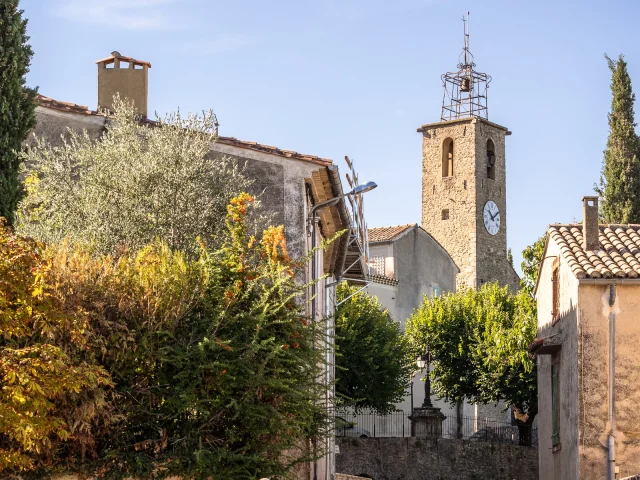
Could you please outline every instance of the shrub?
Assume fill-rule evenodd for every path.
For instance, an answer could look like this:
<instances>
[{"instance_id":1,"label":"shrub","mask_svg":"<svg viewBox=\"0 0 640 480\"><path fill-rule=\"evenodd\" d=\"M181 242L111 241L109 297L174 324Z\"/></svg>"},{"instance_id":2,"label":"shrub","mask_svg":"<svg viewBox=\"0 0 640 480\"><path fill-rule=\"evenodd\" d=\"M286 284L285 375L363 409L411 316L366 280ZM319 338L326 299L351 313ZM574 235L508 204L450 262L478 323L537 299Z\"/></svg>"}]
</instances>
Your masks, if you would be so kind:
<instances>
[{"instance_id":1,"label":"shrub","mask_svg":"<svg viewBox=\"0 0 640 480\"><path fill-rule=\"evenodd\" d=\"M318 401L326 388L316 381L324 353L315 347L318 335L306 321L300 299L305 290L293 281L297 267L288 257L282 227L269 227L259 239L249 235L246 218L254 199L243 193L228 204L226 242L215 251L202 244L199 258L194 260L158 241L135 253L96 257L90 249L66 244L51 248L50 264L62 309L76 308L88 317L85 360L102 366L110 374L113 387L106 393L108 415L91 423L92 447L84 460L79 460L76 446L67 440L48 457L33 453L34 465L48 471L57 467L116 478L180 475L186 478L240 479L287 474L295 465L308 459L300 445L308 438L319 433L327 425L325 412Z\"/></svg>"}]
</instances>

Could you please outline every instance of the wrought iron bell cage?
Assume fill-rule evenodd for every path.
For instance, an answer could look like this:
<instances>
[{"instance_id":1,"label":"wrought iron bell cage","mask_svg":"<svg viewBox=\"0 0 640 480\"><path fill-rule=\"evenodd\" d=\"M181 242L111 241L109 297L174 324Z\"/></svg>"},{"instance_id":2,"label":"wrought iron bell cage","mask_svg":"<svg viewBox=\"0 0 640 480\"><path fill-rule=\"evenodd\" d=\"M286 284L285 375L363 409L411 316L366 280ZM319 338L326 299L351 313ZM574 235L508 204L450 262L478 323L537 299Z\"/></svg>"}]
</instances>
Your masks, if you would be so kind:
<instances>
[{"instance_id":1,"label":"wrought iron bell cage","mask_svg":"<svg viewBox=\"0 0 640 480\"><path fill-rule=\"evenodd\" d=\"M491 75L475 71L474 57L469 50L469 33L468 29L469 17L469 11L464 19L464 47L459 59L458 71L445 73L441 76L444 89L441 117L442 121L473 117L488 119L487 89L491 80Z\"/></svg>"}]
</instances>

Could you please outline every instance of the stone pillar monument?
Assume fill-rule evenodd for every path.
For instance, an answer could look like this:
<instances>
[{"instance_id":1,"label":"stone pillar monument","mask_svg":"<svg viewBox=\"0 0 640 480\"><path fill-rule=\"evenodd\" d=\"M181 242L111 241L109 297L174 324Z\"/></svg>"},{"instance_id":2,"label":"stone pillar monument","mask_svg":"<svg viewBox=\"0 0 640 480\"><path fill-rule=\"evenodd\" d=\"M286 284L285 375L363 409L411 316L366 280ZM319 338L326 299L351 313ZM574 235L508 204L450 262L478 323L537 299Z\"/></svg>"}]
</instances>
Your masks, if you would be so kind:
<instances>
[{"instance_id":1,"label":"stone pillar monument","mask_svg":"<svg viewBox=\"0 0 640 480\"><path fill-rule=\"evenodd\" d=\"M413 409L409 418L412 423L412 435L418 437L442 437L442 423L446 417L441 411L441 409L433 406L430 397L430 351L427 349L426 353L418 358L418 363L421 368L426 364L425 387L425 397L422 406Z\"/></svg>"}]
</instances>

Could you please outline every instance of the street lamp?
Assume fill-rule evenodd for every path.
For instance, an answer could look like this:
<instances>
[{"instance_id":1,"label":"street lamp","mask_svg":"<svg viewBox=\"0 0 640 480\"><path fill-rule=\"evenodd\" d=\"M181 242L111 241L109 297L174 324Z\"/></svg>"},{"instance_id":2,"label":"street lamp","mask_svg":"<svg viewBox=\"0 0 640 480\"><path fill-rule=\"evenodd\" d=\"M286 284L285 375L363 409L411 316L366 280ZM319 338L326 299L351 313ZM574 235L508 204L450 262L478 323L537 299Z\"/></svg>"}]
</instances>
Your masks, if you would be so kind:
<instances>
[{"instance_id":1,"label":"street lamp","mask_svg":"<svg viewBox=\"0 0 640 480\"><path fill-rule=\"evenodd\" d=\"M325 201L319 203L315 205L312 209L309 214L309 218L313 220L317 211L324 208L332 206L338 203L342 198L346 197L360 194L365 193L374 189L378 186L375 182L368 182L365 184L357 186L348 193L337 196Z\"/></svg>"},{"instance_id":2,"label":"street lamp","mask_svg":"<svg viewBox=\"0 0 640 480\"><path fill-rule=\"evenodd\" d=\"M425 353L417 357L416 362L418 367L422 371L426 366L425 383L425 397L421 408L433 407L430 396L430 351L428 345L425 352Z\"/></svg>"}]
</instances>

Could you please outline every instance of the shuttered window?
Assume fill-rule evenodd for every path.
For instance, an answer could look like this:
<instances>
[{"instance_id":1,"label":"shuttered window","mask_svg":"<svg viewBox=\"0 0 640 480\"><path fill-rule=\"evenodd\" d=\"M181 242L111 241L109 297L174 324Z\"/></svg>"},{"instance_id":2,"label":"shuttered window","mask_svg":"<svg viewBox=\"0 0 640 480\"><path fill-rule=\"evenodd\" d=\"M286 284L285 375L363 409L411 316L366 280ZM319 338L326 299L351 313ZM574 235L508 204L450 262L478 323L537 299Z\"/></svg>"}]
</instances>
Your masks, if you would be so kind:
<instances>
[{"instance_id":1,"label":"shuttered window","mask_svg":"<svg viewBox=\"0 0 640 480\"><path fill-rule=\"evenodd\" d=\"M555 447L559 445L560 409L559 374L559 364L555 363L551 365L552 386L551 390L552 410L552 446Z\"/></svg>"},{"instance_id":2,"label":"shuttered window","mask_svg":"<svg viewBox=\"0 0 640 480\"><path fill-rule=\"evenodd\" d=\"M560 310L560 295L559 272L559 263L556 258L554 262L552 269L552 276L551 280L552 284L552 310L551 314L553 323L559 318Z\"/></svg>"}]
</instances>

